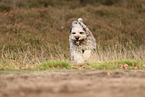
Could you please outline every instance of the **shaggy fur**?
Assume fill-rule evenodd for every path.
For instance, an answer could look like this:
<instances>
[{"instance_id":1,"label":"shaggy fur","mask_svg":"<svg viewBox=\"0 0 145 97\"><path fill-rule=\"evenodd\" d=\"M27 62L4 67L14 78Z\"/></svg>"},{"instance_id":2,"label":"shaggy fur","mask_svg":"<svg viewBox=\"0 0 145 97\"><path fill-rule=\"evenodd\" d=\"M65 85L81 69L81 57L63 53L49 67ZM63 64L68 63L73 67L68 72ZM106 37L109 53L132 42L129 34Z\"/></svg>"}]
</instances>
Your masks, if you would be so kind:
<instances>
[{"instance_id":1,"label":"shaggy fur","mask_svg":"<svg viewBox=\"0 0 145 97\"><path fill-rule=\"evenodd\" d=\"M71 60L76 63L79 64L81 63L82 64L89 59L92 53L96 48L96 43L95 38L94 38L92 33L88 28L83 22L82 18L79 18L78 21L73 21L70 31L69 41L70 45L71 55Z\"/></svg>"}]
</instances>

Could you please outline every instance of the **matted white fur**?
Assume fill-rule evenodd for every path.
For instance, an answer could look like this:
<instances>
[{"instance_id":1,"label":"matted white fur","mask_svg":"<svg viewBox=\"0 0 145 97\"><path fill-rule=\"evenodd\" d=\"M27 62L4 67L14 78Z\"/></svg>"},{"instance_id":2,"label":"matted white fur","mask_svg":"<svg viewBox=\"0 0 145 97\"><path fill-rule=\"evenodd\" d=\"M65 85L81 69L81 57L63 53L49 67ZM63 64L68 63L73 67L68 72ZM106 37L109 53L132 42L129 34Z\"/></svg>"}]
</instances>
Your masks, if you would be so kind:
<instances>
[{"instance_id":1,"label":"matted white fur","mask_svg":"<svg viewBox=\"0 0 145 97\"><path fill-rule=\"evenodd\" d=\"M69 41L71 53L71 60L76 63L78 64L82 64L89 59L92 54L92 53L96 48L96 42L94 37L92 33L87 26L83 23L83 19L81 18L79 18L78 21L73 21L72 24L70 31Z\"/></svg>"}]
</instances>

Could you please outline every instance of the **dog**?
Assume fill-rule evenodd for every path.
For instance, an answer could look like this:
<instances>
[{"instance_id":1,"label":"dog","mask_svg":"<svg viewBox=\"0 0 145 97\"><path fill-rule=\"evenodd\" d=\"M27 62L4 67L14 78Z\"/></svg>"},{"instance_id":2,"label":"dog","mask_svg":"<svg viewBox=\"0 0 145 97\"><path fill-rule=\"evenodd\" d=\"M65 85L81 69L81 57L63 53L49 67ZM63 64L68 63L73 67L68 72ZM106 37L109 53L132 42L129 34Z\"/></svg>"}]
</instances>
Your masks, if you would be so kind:
<instances>
[{"instance_id":1,"label":"dog","mask_svg":"<svg viewBox=\"0 0 145 97\"><path fill-rule=\"evenodd\" d=\"M87 26L83 23L83 19L81 18L79 18L78 21L73 21L71 26L69 40L71 55L71 60L77 64L84 64L90 57L95 50L96 48L96 41L92 33Z\"/></svg>"}]
</instances>

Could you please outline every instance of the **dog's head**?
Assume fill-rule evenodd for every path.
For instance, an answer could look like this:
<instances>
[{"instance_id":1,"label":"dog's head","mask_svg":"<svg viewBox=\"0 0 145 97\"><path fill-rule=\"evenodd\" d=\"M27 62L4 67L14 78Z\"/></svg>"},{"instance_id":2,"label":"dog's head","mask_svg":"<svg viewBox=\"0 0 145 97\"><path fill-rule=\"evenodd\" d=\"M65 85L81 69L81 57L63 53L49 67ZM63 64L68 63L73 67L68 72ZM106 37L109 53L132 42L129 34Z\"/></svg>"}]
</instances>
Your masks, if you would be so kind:
<instances>
[{"instance_id":1,"label":"dog's head","mask_svg":"<svg viewBox=\"0 0 145 97\"><path fill-rule=\"evenodd\" d=\"M72 24L70 31L70 37L76 45L80 45L82 42L83 44L83 42L87 37L86 29L82 27L82 26L78 21L74 21Z\"/></svg>"}]
</instances>

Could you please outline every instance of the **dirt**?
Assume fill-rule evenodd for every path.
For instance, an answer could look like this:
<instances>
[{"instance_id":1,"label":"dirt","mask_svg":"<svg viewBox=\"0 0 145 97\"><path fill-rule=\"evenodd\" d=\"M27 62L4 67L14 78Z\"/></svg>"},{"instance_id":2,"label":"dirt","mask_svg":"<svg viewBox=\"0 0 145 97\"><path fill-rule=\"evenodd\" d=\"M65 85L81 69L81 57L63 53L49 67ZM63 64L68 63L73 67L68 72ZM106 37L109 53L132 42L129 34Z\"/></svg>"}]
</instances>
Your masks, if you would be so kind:
<instances>
[{"instance_id":1,"label":"dirt","mask_svg":"<svg viewBox=\"0 0 145 97\"><path fill-rule=\"evenodd\" d=\"M0 74L0 97L145 97L145 71L141 70L139 71L97 71L77 72L48 72L50 71L43 73L28 73L18 74L14 73L8 74Z\"/></svg>"}]
</instances>

